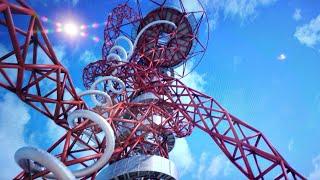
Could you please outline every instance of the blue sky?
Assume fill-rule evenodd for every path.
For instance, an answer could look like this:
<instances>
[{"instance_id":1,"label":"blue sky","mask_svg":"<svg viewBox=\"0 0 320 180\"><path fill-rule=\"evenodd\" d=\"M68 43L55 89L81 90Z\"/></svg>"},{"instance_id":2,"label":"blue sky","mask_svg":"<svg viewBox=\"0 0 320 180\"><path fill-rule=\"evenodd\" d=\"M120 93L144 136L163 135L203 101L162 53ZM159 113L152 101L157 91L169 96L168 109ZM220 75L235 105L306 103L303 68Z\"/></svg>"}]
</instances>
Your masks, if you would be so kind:
<instances>
[{"instance_id":1,"label":"blue sky","mask_svg":"<svg viewBox=\"0 0 320 180\"><path fill-rule=\"evenodd\" d=\"M210 29L210 37L208 49L202 61L195 71L183 79L186 84L214 97L233 114L262 131L285 158L295 169L310 179L320 179L320 133L319 129L320 115L320 83L316 83L320 77L319 65L320 67L320 1L314 0L305 1L301 0L282 1L276 0L202 0L208 14ZM13 154L19 147L29 144L45 149L57 139L64 131L57 127L43 116L19 101L15 96L1 89L0 94L0 147L7 147L1 149L0 164L6 162L8 166L0 167L6 169L0 175L0 179L10 179L19 169L13 159ZM176 140L176 146L171 156L178 167L181 175L181 179L236 179L243 176L238 171L224 156L212 140L200 131L195 130L191 137ZM83 68L88 63L100 58L103 34L103 25L97 28L88 30L89 37L70 40L58 33L49 33L49 37L61 62L68 68L78 90L84 90L81 78ZM72 19L82 24L103 23L109 11L117 5L118 1L60 0L50 1L28 0L41 16L47 16L51 22L63 21L66 17ZM0 44L0 54L6 51L6 44ZM43 24L50 29L55 26L48 22ZM93 36L101 38L99 42L92 40ZM191 1L186 1L191 6L195 6Z\"/></svg>"}]
</instances>

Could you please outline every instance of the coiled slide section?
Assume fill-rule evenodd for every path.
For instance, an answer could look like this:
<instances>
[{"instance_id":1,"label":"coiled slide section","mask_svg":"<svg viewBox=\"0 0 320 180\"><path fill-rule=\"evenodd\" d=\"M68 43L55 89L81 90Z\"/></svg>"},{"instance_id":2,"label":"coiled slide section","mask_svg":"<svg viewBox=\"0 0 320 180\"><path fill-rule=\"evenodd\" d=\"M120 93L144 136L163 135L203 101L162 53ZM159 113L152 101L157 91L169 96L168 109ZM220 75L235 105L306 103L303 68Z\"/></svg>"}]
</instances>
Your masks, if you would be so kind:
<instances>
[{"instance_id":1,"label":"coiled slide section","mask_svg":"<svg viewBox=\"0 0 320 180\"><path fill-rule=\"evenodd\" d=\"M115 41L114 46L110 49L106 59L108 63L107 64L105 60L99 60L95 62L91 63L84 68L82 77L83 79L84 87L88 88L88 90L96 79L96 77L109 75L110 74L114 75L118 73L117 71L111 73L106 69L109 69L113 64L108 62L112 62L112 60L117 60L115 61L126 63L124 62L129 62L130 60L133 56L139 41L144 33L150 28L157 25L162 24L168 24L166 25L171 26L175 29L178 27L173 22L166 20L158 20L150 23L141 29L135 39L134 43L132 43L130 39L124 36L119 36ZM128 45L128 50L127 50L122 46L120 45L120 41L125 41Z\"/></svg>"},{"instance_id":2,"label":"coiled slide section","mask_svg":"<svg viewBox=\"0 0 320 180\"><path fill-rule=\"evenodd\" d=\"M115 139L114 132L109 123L100 115L90 110L78 109L80 110L75 110L69 114L67 120L71 129L76 126L75 119L82 118L90 119L99 126L105 135L107 144L101 157L93 164L85 168L79 170L71 171L58 159L52 155L47 152L37 148L33 147L23 147L18 150L15 154L15 159L19 166L27 172L30 173L34 173L42 171L46 168L51 172L45 176L46 178L69 179L73 179L89 175L97 171L103 167L107 163L111 156L114 150L115 146ZM120 94L125 90L124 82L118 78L112 76L108 76L102 78L98 80L93 84L91 89L80 93L79 96L91 95L93 101L96 106L109 107L113 105L112 99L110 97L108 93L95 89L97 84L103 81L107 81L110 86L110 89L113 93ZM101 95L106 98L106 102L102 103L96 99L96 95ZM120 89L115 89L112 84L112 81L116 81L121 87ZM83 131L84 136L90 136L90 132L86 130Z\"/></svg>"},{"instance_id":3,"label":"coiled slide section","mask_svg":"<svg viewBox=\"0 0 320 180\"><path fill-rule=\"evenodd\" d=\"M45 151L34 147L23 147L16 151L15 156L15 160L20 167L29 173L34 173L42 171L46 168L51 172L43 177L47 178L68 179L73 179L87 176L101 169L108 161L112 155L115 147L115 139L114 132L109 123L100 115L90 110L78 109L80 110L75 110L69 114L67 120L71 129L76 126L75 119L82 118L89 119L98 125L105 134L107 144L103 154L94 164L79 170L70 171L59 159ZM127 37L119 36L115 41L115 45L111 48L107 57L108 60L114 59L121 62L128 62L132 56L140 37L150 27L159 24L168 24L176 28L176 25L172 22L165 20L159 20L151 23L146 26L140 31L135 40L134 45ZM96 106L109 107L113 105L112 100L108 93L96 89L97 84L103 81L107 81L109 87L112 92L116 94L121 94L125 89L125 85L123 81L116 77L112 76L107 76L95 81L92 85L90 89L79 94L80 97L87 95L91 95L92 100ZM122 46L118 45L120 40L124 40L128 43L129 49L127 52ZM96 95L100 95L106 98L106 102L103 103L97 100ZM115 81L120 85L121 89L115 89L113 86L113 81ZM84 136L89 136L88 132L84 131Z\"/></svg>"}]
</instances>

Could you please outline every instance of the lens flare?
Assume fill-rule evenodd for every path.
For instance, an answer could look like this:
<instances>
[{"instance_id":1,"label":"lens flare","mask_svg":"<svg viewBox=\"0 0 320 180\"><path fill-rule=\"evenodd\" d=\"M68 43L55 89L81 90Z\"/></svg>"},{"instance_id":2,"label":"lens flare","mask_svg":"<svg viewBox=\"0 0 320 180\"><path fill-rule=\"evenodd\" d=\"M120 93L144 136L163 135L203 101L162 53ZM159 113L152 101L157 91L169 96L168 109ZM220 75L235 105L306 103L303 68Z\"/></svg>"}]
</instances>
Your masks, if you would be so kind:
<instances>
[{"instance_id":1,"label":"lens flare","mask_svg":"<svg viewBox=\"0 0 320 180\"><path fill-rule=\"evenodd\" d=\"M62 30L59 26L57 29L56 27L56 32L60 33L61 31L62 33Z\"/></svg>"},{"instance_id":2,"label":"lens flare","mask_svg":"<svg viewBox=\"0 0 320 180\"><path fill-rule=\"evenodd\" d=\"M87 37L89 35L85 32L80 32L80 36L85 37Z\"/></svg>"},{"instance_id":3,"label":"lens flare","mask_svg":"<svg viewBox=\"0 0 320 180\"><path fill-rule=\"evenodd\" d=\"M93 38L92 36L92 40L95 42L99 42L101 40L96 36L94 36Z\"/></svg>"},{"instance_id":4,"label":"lens flare","mask_svg":"<svg viewBox=\"0 0 320 180\"><path fill-rule=\"evenodd\" d=\"M81 24L76 22L76 21L71 20L63 22L59 21L56 21L52 20L45 16L42 16L41 18L42 22L50 24L54 26L53 28L49 29L45 29L45 32L49 34L50 33L57 33L64 34L71 38L77 37L88 38L97 43L100 42L100 38L94 35L90 35L88 31L90 31L90 29L96 29L105 24L103 23L99 23L95 22L91 24L85 24L81 23Z\"/></svg>"},{"instance_id":5,"label":"lens flare","mask_svg":"<svg viewBox=\"0 0 320 180\"><path fill-rule=\"evenodd\" d=\"M94 23L90 26L93 28L98 28L99 26L99 24L98 23Z\"/></svg>"},{"instance_id":6,"label":"lens flare","mask_svg":"<svg viewBox=\"0 0 320 180\"><path fill-rule=\"evenodd\" d=\"M80 29L83 30L87 29L87 25L82 25L81 24Z\"/></svg>"},{"instance_id":7,"label":"lens flare","mask_svg":"<svg viewBox=\"0 0 320 180\"><path fill-rule=\"evenodd\" d=\"M44 22L48 22L49 20L47 17L43 16L42 15L41 20Z\"/></svg>"},{"instance_id":8,"label":"lens flare","mask_svg":"<svg viewBox=\"0 0 320 180\"><path fill-rule=\"evenodd\" d=\"M64 33L65 33L70 36L73 37L78 35L79 33L79 29L77 25L75 23L69 22L70 23L66 23L63 28Z\"/></svg>"},{"instance_id":9,"label":"lens flare","mask_svg":"<svg viewBox=\"0 0 320 180\"><path fill-rule=\"evenodd\" d=\"M59 22L57 22L54 24L58 27L61 27L63 25Z\"/></svg>"}]
</instances>

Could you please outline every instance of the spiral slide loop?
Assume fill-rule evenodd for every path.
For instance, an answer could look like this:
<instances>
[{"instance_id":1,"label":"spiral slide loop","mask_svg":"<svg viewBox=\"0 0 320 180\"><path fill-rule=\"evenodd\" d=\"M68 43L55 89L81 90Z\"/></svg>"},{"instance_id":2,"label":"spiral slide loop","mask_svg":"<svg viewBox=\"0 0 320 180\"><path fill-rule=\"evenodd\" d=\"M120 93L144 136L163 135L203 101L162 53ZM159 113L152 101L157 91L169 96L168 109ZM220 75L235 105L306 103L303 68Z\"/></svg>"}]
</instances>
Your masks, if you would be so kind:
<instances>
[{"instance_id":1,"label":"spiral slide loop","mask_svg":"<svg viewBox=\"0 0 320 180\"><path fill-rule=\"evenodd\" d=\"M101 91L93 89L89 90L87 90L80 93L79 94L80 97L87 95L101 95L105 97L107 101L106 103L102 103L95 99L97 101L94 101L95 105L98 106L105 106L109 107L113 105L113 103L110 96L109 97L108 93Z\"/></svg>"},{"instance_id":2,"label":"spiral slide loop","mask_svg":"<svg viewBox=\"0 0 320 180\"><path fill-rule=\"evenodd\" d=\"M158 20L153 22L152 22L148 24L143 28L142 29L137 36L133 45L133 49L135 49L140 38L145 31L149 28L156 25L161 24L167 24L171 26L175 29L178 27L175 25L176 24L172 22L167 20ZM132 55L132 54L127 58L130 59Z\"/></svg>"},{"instance_id":3,"label":"spiral slide loop","mask_svg":"<svg viewBox=\"0 0 320 180\"><path fill-rule=\"evenodd\" d=\"M132 44L131 40L124 36L119 36L115 41L115 46L114 46L110 49L109 54L107 57L107 60L116 59L117 61L128 62L128 61L131 57L133 55L134 49L135 49L140 38L145 31L149 28L155 25L162 24L167 24L175 28L176 30L177 26L173 22L166 20L158 20L153 22L152 22L145 26L139 33L136 38L134 42L134 44ZM127 52L122 46L118 45L120 40L122 40L126 41L129 46L129 50Z\"/></svg>"},{"instance_id":4,"label":"spiral slide loop","mask_svg":"<svg viewBox=\"0 0 320 180\"><path fill-rule=\"evenodd\" d=\"M87 95L91 95L91 98L94 103L96 106L100 106L109 107L113 105L113 103L110 96L109 96L107 92L105 92L98 90L94 89L98 83L104 80L109 80L109 84L111 91L117 93L122 93L124 90L125 86L123 81L122 81L118 78L112 76L108 76L104 78L101 78L103 79L97 81L93 84L92 89L79 93L80 98L81 97ZM92 138L92 132L84 129L83 134L89 141L94 143L94 147L97 147L100 142L99 137L98 139ZM121 89L120 90L116 90L113 86L112 82L110 82L110 80L113 80L117 82L121 85ZM106 103L102 103L96 99L96 95L101 95L105 97L107 101ZM68 119L68 123L70 128L72 128L76 126L74 119ZM76 143L82 147L86 147L85 146L83 143L79 142Z\"/></svg>"},{"instance_id":5,"label":"spiral slide loop","mask_svg":"<svg viewBox=\"0 0 320 180\"><path fill-rule=\"evenodd\" d=\"M17 164L23 169L27 172L40 171L42 170L42 166L39 165L34 162L36 162L40 163L42 165L52 172L54 176L58 179L68 179L73 180L77 179L75 177L67 167L60 161L55 157L49 153L40 149L33 147L26 146L28 147L23 147L17 150L14 157Z\"/></svg>"},{"instance_id":6,"label":"spiral slide loop","mask_svg":"<svg viewBox=\"0 0 320 180\"><path fill-rule=\"evenodd\" d=\"M101 168L107 163L111 156L114 150L115 146L115 139L114 132L110 125L109 124L103 117L96 113L92 111L88 110L75 110L75 111L71 113L68 117L68 122L72 121L77 118L87 118L95 122L102 129L105 134L107 144L103 154L102 155L94 164L83 169L72 171L73 175L78 178L81 177L86 176L93 173L97 171ZM55 178L55 176L51 173L46 176L46 177L51 178Z\"/></svg>"},{"instance_id":7,"label":"spiral slide loop","mask_svg":"<svg viewBox=\"0 0 320 180\"><path fill-rule=\"evenodd\" d=\"M29 147L25 147L18 150L15 155L15 159L18 164L22 168L27 171L29 166L31 172L35 172L41 170L41 167L34 162L40 163L52 172L44 176L47 178L69 179L73 179L89 175L97 171L101 168L107 163L111 156L114 150L115 146L115 138L113 130L109 124L103 117L96 113L89 110L74 110L68 117L68 122L70 122L77 118L87 118L93 121L104 131L106 139L107 144L103 154L94 164L83 169L77 170L70 172L64 164L56 158L50 154L42 150L34 148ZM25 160L31 160L35 161L30 164L30 166L25 164Z\"/></svg>"},{"instance_id":8,"label":"spiral slide loop","mask_svg":"<svg viewBox=\"0 0 320 180\"><path fill-rule=\"evenodd\" d=\"M112 76L106 76L104 77L99 79L94 82L91 87L91 90L95 90L96 87L98 83L105 81L109 82L108 83L108 86L112 92L116 94L120 94L124 91L126 87L124 82L120 79L116 77ZM95 95L91 95L91 97L92 101L96 104L100 102L97 100ZM117 82L120 86L120 89L118 90L114 88L113 83L113 82Z\"/></svg>"},{"instance_id":9,"label":"spiral slide loop","mask_svg":"<svg viewBox=\"0 0 320 180\"><path fill-rule=\"evenodd\" d=\"M133 45L131 41L131 40L124 36L120 36L115 40L115 44L117 44L111 48L109 52L109 55L107 56L107 60L116 59L118 61L127 62L129 58L127 57L131 57L131 56L133 53ZM127 52L122 46L118 45L120 40L122 40L126 41L129 46L129 50Z\"/></svg>"}]
</instances>

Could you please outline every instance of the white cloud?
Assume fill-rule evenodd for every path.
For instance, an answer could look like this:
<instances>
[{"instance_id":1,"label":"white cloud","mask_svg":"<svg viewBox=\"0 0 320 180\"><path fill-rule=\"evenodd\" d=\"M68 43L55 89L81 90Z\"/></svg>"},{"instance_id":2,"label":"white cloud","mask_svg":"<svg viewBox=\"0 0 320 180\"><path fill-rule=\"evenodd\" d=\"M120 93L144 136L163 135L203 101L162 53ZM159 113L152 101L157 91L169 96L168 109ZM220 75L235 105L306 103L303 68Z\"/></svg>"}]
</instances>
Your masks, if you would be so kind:
<instances>
[{"instance_id":1,"label":"white cloud","mask_svg":"<svg viewBox=\"0 0 320 180\"><path fill-rule=\"evenodd\" d=\"M60 62L62 65L66 66L68 65L68 61L66 60L66 56L65 47L63 46L54 46L53 48L57 58ZM38 48L38 64L52 64L52 61L47 55L41 48ZM30 50L30 56L31 54L31 48Z\"/></svg>"},{"instance_id":2,"label":"white cloud","mask_svg":"<svg viewBox=\"0 0 320 180\"><path fill-rule=\"evenodd\" d=\"M40 119L41 121L44 125L41 129L36 129L41 131L35 131L31 133L28 139L28 141L32 144L36 144L40 147L45 149L49 147L43 146L44 141L48 144L52 145L54 143L66 133L66 130L63 128L57 125L53 120L46 118L48 117L41 116L45 119ZM64 99L66 100L70 100L73 98L72 97L69 93L65 93L64 95ZM62 152L62 148L64 148L60 145L55 149L59 152ZM82 91L80 88L76 87L75 88L76 92L78 93ZM38 122L40 120L38 119L37 119Z\"/></svg>"},{"instance_id":3,"label":"white cloud","mask_svg":"<svg viewBox=\"0 0 320 180\"><path fill-rule=\"evenodd\" d=\"M291 138L288 144L288 151L291 152L293 150L294 140L292 139Z\"/></svg>"},{"instance_id":4,"label":"white cloud","mask_svg":"<svg viewBox=\"0 0 320 180\"><path fill-rule=\"evenodd\" d=\"M66 133L66 130L63 128L59 126L50 119L48 119L46 123L46 124L48 131L45 133L47 133L49 138L51 138L53 143L60 138Z\"/></svg>"},{"instance_id":5,"label":"white cloud","mask_svg":"<svg viewBox=\"0 0 320 180\"><path fill-rule=\"evenodd\" d=\"M212 158L211 162L208 168L207 173L210 177L214 177L219 175L222 174L224 176L228 176L230 173L232 169L231 168L231 163L226 157L224 154L220 154Z\"/></svg>"},{"instance_id":6,"label":"white cloud","mask_svg":"<svg viewBox=\"0 0 320 180\"><path fill-rule=\"evenodd\" d=\"M276 58L281 61L282 61L286 59L287 58L285 54L283 53L282 53Z\"/></svg>"},{"instance_id":7,"label":"white cloud","mask_svg":"<svg viewBox=\"0 0 320 180\"><path fill-rule=\"evenodd\" d=\"M255 15L256 8L258 5L257 1L248 1L242 0L238 1L232 0L234 1L225 1L224 8L224 14L226 17L231 16L231 17L238 16L243 20L250 17Z\"/></svg>"},{"instance_id":8,"label":"white cloud","mask_svg":"<svg viewBox=\"0 0 320 180\"><path fill-rule=\"evenodd\" d=\"M201 4L199 4L199 2L195 0L192 1L188 0L182 0L182 2L184 6L185 9L189 12L195 12L201 10L202 10Z\"/></svg>"},{"instance_id":9,"label":"white cloud","mask_svg":"<svg viewBox=\"0 0 320 180\"><path fill-rule=\"evenodd\" d=\"M86 50L80 55L80 62L85 64L86 65L89 63L96 61L98 58L92 51Z\"/></svg>"},{"instance_id":10,"label":"white cloud","mask_svg":"<svg viewBox=\"0 0 320 180\"><path fill-rule=\"evenodd\" d=\"M37 131L32 131L28 138L28 142L32 144L34 144L44 149L49 148L43 144L47 144L51 145L54 143L66 133L66 130L63 128L54 123L54 121L45 117L42 118L44 119L36 119L35 121L44 125L43 127L37 129Z\"/></svg>"},{"instance_id":11,"label":"white cloud","mask_svg":"<svg viewBox=\"0 0 320 180\"><path fill-rule=\"evenodd\" d=\"M305 24L302 26L297 27L294 35L300 42L301 43L309 47L313 47L317 45L320 41L320 13L316 18L311 20L308 24Z\"/></svg>"},{"instance_id":12,"label":"white cloud","mask_svg":"<svg viewBox=\"0 0 320 180\"><path fill-rule=\"evenodd\" d=\"M238 17L243 21L254 18L255 17L257 13L257 9L261 7L266 6L273 4L276 0L212 0L214 1L208 0L203 0L205 7L209 7L208 11L215 10L222 11L225 17L225 18L230 17L235 18L233 17Z\"/></svg>"},{"instance_id":13,"label":"white cloud","mask_svg":"<svg viewBox=\"0 0 320 180\"><path fill-rule=\"evenodd\" d=\"M320 178L320 153L319 155L312 159L312 163L314 167L314 170L309 174L308 179L313 180L319 180Z\"/></svg>"},{"instance_id":14,"label":"white cloud","mask_svg":"<svg viewBox=\"0 0 320 180\"><path fill-rule=\"evenodd\" d=\"M196 71L194 69L191 73L181 79L182 82L189 87L193 89L197 90L201 92L204 92L205 84L206 86L205 74L200 74ZM188 62L185 68L185 72L188 73L193 68L193 64L192 60L188 60L191 62ZM175 68L175 72L181 75L183 74L183 66L181 66L176 69Z\"/></svg>"},{"instance_id":15,"label":"white cloud","mask_svg":"<svg viewBox=\"0 0 320 180\"><path fill-rule=\"evenodd\" d=\"M183 138L177 138L175 142L175 145L173 149L170 153L169 155L171 160L173 161L177 168L179 173L180 177L182 176L191 170L194 163L194 158L192 154L191 153L188 142Z\"/></svg>"},{"instance_id":16,"label":"white cloud","mask_svg":"<svg viewBox=\"0 0 320 180\"><path fill-rule=\"evenodd\" d=\"M23 135L25 126L28 122L30 120L30 116L28 112L28 109L25 104L22 103L15 95L10 93L5 93L1 99L0 104L0 146L2 147L0 155L0 161L2 165L1 168L0 179L11 179L15 176L21 171L17 165L14 160L14 155L15 151L25 145L24 137Z\"/></svg>"},{"instance_id":17,"label":"white cloud","mask_svg":"<svg viewBox=\"0 0 320 180\"><path fill-rule=\"evenodd\" d=\"M301 10L302 9L295 9L293 16L292 16L295 21L298 21L302 19Z\"/></svg>"},{"instance_id":18,"label":"white cloud","mask_svg":"<svg viewBox=\"0 0 320 180\"><path fill-rule=\"evenodd\" d=\"M244 60L241 56L234 56L233 59L233 68L234 72L236 72L241 64L245 61Z\"/></svg>"},{"instance_id":19,"label":"white cloud","mask_svg":"<svg viewBox=\"0 0 320 180\"><path fill-rule=\"evenodd\" d=\"M0 174L0 179L11 179L18 174L21 170L14 160L14 154L16 150L26 145L34 145L43 146L44 141L48 141L52 143L59 138L62 134L63 129L54 124L54 122L45 118L47 131L39 133L31 133L30 136L24 136L25 126L29 121L31 117L28 112L30 110L15 94L5 93L1 90L0 113L0 146L6 148L1 151L0 157L0 163L6 162L7 165L2 167L2 170ZM68 64L65 60L65 48L62 46L55 46L54 50L58 59L62 60L62 64ZM47 56L41 49L38 53L38 63L43 64L52 64L51 60ZM0 56L5 54L10 51L5 46L0 43ZM10 78L15 82L17 71L10 71L6 70ZM15 62L15 56L11 56L7 62ZM42 88L49 88L50 84L42 83ZM4 82L3 76L0 76L0 81ZM44 137L50 137L48 138L42 138Z\"/></svg>"},{"instance_id":20,"label":"white cloud","mask_svg":"<svg viewBox=\"0 0 320 180\"><path fill-rule=\"evenodd\" d=\"M204 74L200 74L195 71L194 71L187 76L182 79L182 82L186 84L189 87L193 89L195 89L201 92L204 92L204 87L206 83L206 81L204 77Z\"/></svg>"},{"instance_id":21,"label":"white cloud","mask_svg":"<svg viewBox=\"0 0 320 180\"><path fill-rule=\"evenodd\" d=\"M55 46L54 48L53 46L56 55L61 64L64 65L66 68L69 63L66 58L65 46ZM52 62L44 51L40 48L38 48L38 59L37 63L40 64L52 64ZM17 78L17 70L15 69L4 68L4 70L7 74L12 82L15 83ZM46 81L41 81L40 84L41 85L43 89L51 90L53 89L49 89L55 87L55 83L52 82L54 81L44 80ZM0 56L2 56L9 52L11 51L5 47L9 47L7 46L6 46L0 43ZM6 57L6 62L17 63L15 56L14 55L7 58ZM5 84L9 84L2 74L1 76L0 74L0 82L4 83ZM32 58L32 48L29 48L27 59L31 60Z\"/></svg>"},{"instance_id":22,"label":"white cloud","mask_svg":"<svg viewBox=\"0 0 320 180\"><path fill-rule=\"evenodd\" d=\"M66 56L65 47L63 46L54 46L53 48L56 55L58 59L62 64L66 64L66 65L68 64L66 59L64 58L66 57L65 54Z\"/></svg>"},{"instance_id":23,"label":"white cloud","mask_svg":"<svg viewBox=\"0 0 320 180\"><path fill-rule=\"evenodd\" d=\"M219 16L218 12L215 12L213 16L213 18L212 16L209 20L208 18L208 29L206 29L206 33L207 31L211 31L215 29L216 29L218 21Z\"/></svg>"},{"instance_id":24,"label":"white cloud","mask_svg":"<svg viewBox=\"0 0 320 180\"><path fill-rule=\"evenodd\" d=\"M225 167L223 171L223 175L226 176L230 175L234 167L232 163L230 163L232 162L226 159L228 158L225 158L227 161L225 165Z\"/></svg>"},{"instance_id":25,"label":"white cloud","mask_svg":"<svg viewBox=\"0 0 320 180\"><path fill-rule=\"evenodd\" d=\"M200 157L200 159L197 172L196 177L198 179L203 179L203 176L204 172L206 169L207 168L206 161L208 157L208 154L205 152L203 152Z\"/></svg>"},{"instance_id":26,"label":"white cloud","mask_svg":"<svg viewBox=\"0 0 320 180\"><path fill-rule=\"evenodd\" d=\"M216 178L226 177L230 175L234 168L231 163L224 154L220 154L211 158L210 157L211 155L206 152L202 152L199 161L197 165L199 167L193 177L194 179L205 180L210 180Z\"/></svg>"},{"instance_id":27,"label":"white cloud","mask_svg":"<svg viewBox=\"0 0 320 180\"><path fill-rule=\"evenodd\" d=\"M57 58L63 65L68 65L68 62L66 58L66 50L65 46L61 46L61 45L59 46L54 46L53 48ZM43 50L39 47L38 50L38 58L38 64L52 64L52 61ZM0 43L0 56L2 56L6 54L12 50L12 48L9 50L5 44ZM6 62L10 62L15 63L17 62L15 56L13 55L8 58L6 58ZM27 55L27 59L32 59L33 51L32 53L33 49L29 47Z\"/></svg>"},{"instance_id":28,"label":"white cloud","mask_svg":"<svg viewBox=\"0 0 320 180\"><path fill-rule=\"evenodd\" d=\"M214 30L217 26L219 18L219 14L222 13L225 19L230 18L238 18L243 22L245 21L254 19L257 15L257 11L259 8L271 5L278 0L200 0L203 6L206 10L208 17L209 28L210 30ZM183 3L185 7L188 11L195 11L201 9L201 5L199 5L197 1L187 0L182 0Z\"/></svg>"}]
</instances>

